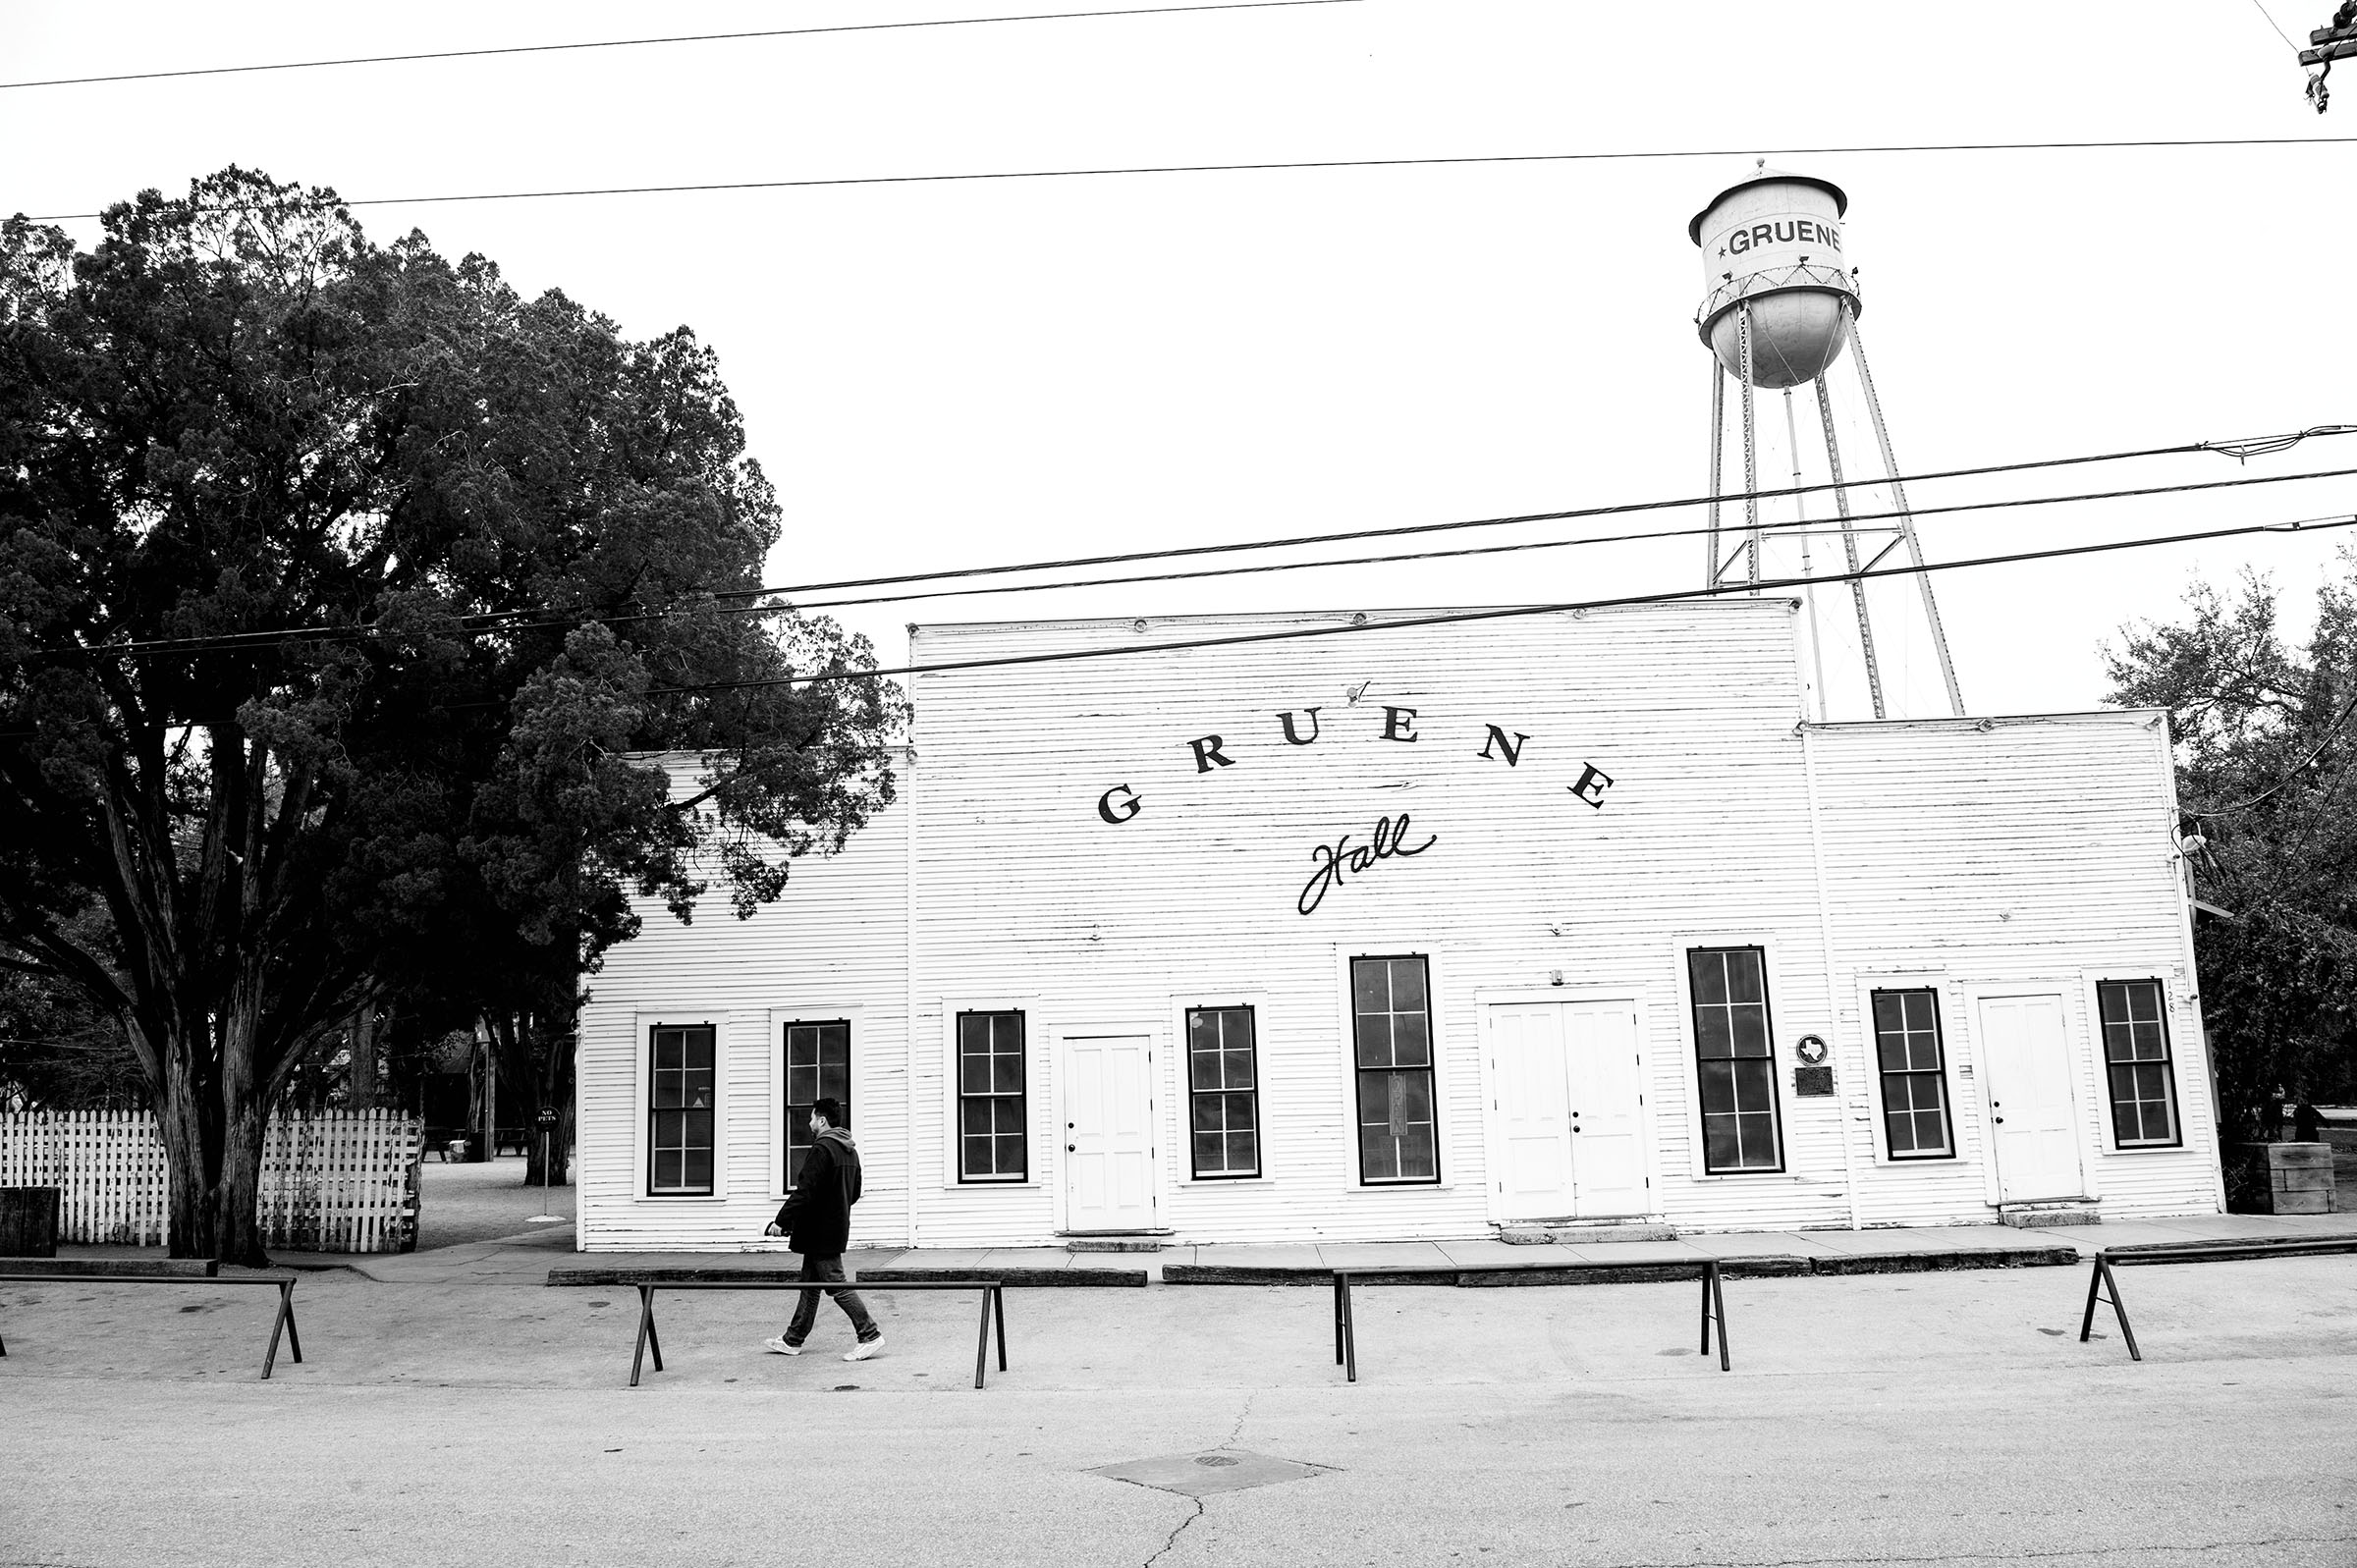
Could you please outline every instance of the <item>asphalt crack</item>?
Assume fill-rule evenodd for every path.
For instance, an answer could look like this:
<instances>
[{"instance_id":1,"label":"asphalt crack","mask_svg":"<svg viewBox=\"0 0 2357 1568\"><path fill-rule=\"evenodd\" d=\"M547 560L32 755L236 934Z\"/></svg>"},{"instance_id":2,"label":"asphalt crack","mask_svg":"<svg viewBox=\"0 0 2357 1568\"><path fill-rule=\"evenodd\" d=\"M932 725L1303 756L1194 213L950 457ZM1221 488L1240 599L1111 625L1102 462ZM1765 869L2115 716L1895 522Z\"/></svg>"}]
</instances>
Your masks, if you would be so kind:
<instances>
[{"instance_id":1,"label":"asphalt crack","mask_svg":"<svg viewBox=\"0 0 2357 1568\"><path fill-rule=\"evenodd\" d=\"M1193 1511L1171 1531L1162 1546L1146 1559L1143 1568L1149 1568L1176 1545L1180 1536L1195 1522L1203 1516L1205 1509L1204 1500L1198 1496L1189 1499L1193 1505Z\"/></svg>"}]
</instances>

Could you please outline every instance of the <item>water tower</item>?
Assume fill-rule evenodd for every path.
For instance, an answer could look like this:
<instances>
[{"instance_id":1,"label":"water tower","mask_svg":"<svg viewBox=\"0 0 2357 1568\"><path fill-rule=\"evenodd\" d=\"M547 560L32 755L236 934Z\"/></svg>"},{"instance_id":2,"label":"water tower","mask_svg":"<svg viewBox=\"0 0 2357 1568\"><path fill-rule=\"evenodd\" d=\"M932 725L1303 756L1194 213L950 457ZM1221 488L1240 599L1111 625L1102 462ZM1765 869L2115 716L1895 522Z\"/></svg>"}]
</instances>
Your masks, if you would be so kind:
<instances>
[{"instance_id":1,"label":"water tower","mask_svg":"<svg viewBox=\"0 0 2357 1568\"><path fill-rule=\"evenodd\" d=\"M1701 251L1706 292L1696 318L1700 336L1713 352L1708 587L1816 574L1811 540L1837 531L1848 573L1893 565L1892 554L1903 551L1906 565L1921 566L1920 551L1857 326L1862 308L1855 266L1844 249L1845 193L1826 180L1768 169L1763 160L1751 176L1720 192L1691 222L1688 233ZM1857 661L1875 718L1891 717L1892 707L1912 708L1891 681L1894 634L1906 652L1922 644L1934 658L1948 712L1961 716L1963 707L1929 577L1918 572L1912 579L1849 580L1856 641L1837 626L1829 652L1812 588L1805 588L1820 717L1828 716L1831 666ZM1781 445L1794 488L1807 484L1794 390L1813 388L1824 476L1839 489L1775 502L1784 517L1764 519L1759 473L1767 441L1758 421L1759 394L1778 393L1782 405ZM1844 362L1842 403L1862 406L1881 458L1884 479L1845 484L1833 388L1836 369ZM1718 498L1724 494L1727 382L1737 389L1742 460L1743 526L1731 548ZM1830 506L1835 518L1813 518L1807 514ZM1767 570L1764 556L1789 563L1797 562Z\"/></svg>"}]
</instances>

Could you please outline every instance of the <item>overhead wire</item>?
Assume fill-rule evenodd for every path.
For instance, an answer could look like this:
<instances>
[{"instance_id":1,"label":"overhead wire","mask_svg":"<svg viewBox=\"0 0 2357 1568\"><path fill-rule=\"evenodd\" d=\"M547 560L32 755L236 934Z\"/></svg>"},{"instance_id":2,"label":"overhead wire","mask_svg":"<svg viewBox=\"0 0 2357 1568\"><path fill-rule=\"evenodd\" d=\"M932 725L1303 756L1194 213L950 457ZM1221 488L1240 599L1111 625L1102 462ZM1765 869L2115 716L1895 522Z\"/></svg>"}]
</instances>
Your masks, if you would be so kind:
<instances>
[{"instance_id":1,"label":"overhead wire","mask_svg":"<svg viewBox=\"0 0 2357 1568\"><path fill-rule=\"evenodd\" d=\"M2266 533L2286 534L2316 532L2357 526L2357 513L2332 516L2141 537L1948 561L1864 568L1804 578L1787 577L1526 606L1504 607L1220 636L999 656L970 660L705 683L654 689L656 693L682 695L1023 666L1470 623L1590 610L1643 606L1772 591L2084 556Z\"/></svg>"},{"instance_id":2,"label":"overhead wire","mask_svg":"<svg viewBox=\"0 0 2357 1568\"><path fill-rule=\"evenodd\" d=\"M1887 475L1754 491L1735 495L1686 497L1530 514L1060 559L798 584L709 590L720 598L748 600L1011 575L1524 524L1628 514L1891 484ZM704 606L614 616L587 616L556 606L530 606L466 615L461 630L488 634L551 624L627 624L689 614L771 614L987 593L1044 591L1428 560L1693 536L1710 531L1697 526L1438 551L1259 565L1229 568L870 596L866 598ZM2304 440L2357 433L2357 425L2321 425L2290 433L1939 470L1901 479L1913 483L2207 452L2238 457L2284 451ZM1852 514L1852 523L1963 512L2003 510L2351 476L2355 468L1971 503ZM243 631L204 637L143 639L55 651L50 656L142 655L266 646L288 641L332 640L374 634L374 623ZM1798 519L1762 525L1780 532L1806 525Z\"/></svg>"},{"instance_id":3,"label":"overhead wire","mask_svg":"<svg viewBox=\"0 0 2357 1568\"><path fill-rule=\"evenodd\" d=\"M1503 621L1572 612L1688 602L1791 589L2068 558L2268 533L2286 535L2357 527L2357 513L2091 543L1948 561L1867 568L1805 578L1782 578L1530 605L1449 612L1277 630L911 665L817 672L811 674L648 688L648 696L681 696L1039 665ZM430 704L436 712L496 706L504 698ZM37 738L37 730L0 731L0 741ZM188 717L168 721L168 727L191 726L219 721Z\"/></svg>"},{"instance_id":4,"label":"overhead wire","mask_svg":"<svg viewBox=\"0 0 2357 1568\"><path fill-rule=\"evenodd\" d=\"M1228 0L1224 2L1124 9L914 20L616 39L501 46L114 74L98 76L0 82L0 91L304 70L699 43L1053 21L1094 20L1199 13L1260 10L1365 3L1361 0Z\"/></svg>"},{"instance_id":5,"label":"overhead wire","mask_svg":"<svg viewBox=\"0 0 2357 1568\"><path fill-rule=\"evenodd\" d=\"M321 196L314 204L324 208L343 208L906 185L1081 179L1167 175L1662 160L1725 159L1760 155L1758 147L1699 148L1145 165L832 177L609 187L563 188L375 197ZM1768 156L1787 157L2086 151L2339 145L2357 142L2357 136L2302 136L2130 138L2072 140L1781 146L1766 150ZM103 211L34 214L29 221L58 222L103 218ZM258 210L263 203L247 202L200 206L197 211L227 213Z\"/></svg>"}]
</instances>

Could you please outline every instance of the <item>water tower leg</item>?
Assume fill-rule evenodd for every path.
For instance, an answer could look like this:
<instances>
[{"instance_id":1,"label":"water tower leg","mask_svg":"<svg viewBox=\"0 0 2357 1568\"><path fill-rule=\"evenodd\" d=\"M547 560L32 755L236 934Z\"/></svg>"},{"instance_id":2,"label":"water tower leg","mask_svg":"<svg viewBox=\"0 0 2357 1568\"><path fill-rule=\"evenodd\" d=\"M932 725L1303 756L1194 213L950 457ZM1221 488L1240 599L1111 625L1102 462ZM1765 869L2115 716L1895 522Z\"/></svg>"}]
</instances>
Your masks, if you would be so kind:
<instances>
[{"instance_id":1,"label":"water tower leg","mask_svg":"<svg viewBox=\"0 0 2357 1568\"><path fill-rule=\"evenodd\" d=\"M1719 499L1723 489L1725 394L1723 371L1714 355L1710 362L1712 381L1711 415L1712 422L1708 493L1710 497L1707 529L1706 588L1716 588L1721 582L1721 503Z\"/></svg>"},{"instance_id":2,"label":"water tower leg","mask_svg":"<svg viewBox=\"0 0 2357 1568\"><path fill-rule=\"evenodd\" d=\"M1874 716L1879 720L1887 717L1864 580L1858 577L1859 557L1825 378L1821 375L1815 384L1822 430L1834 488L1833 492L1840 519L1844 555L1859 630Z\"/></svg>"},{"instance_id":3,"label":"water tower leg","mask_svg":"<svg viewBox=\"0 0 2357 1568\"><path fill-rule=\"evenodd\" d=\"M1910 564L1920 568L1922 560L1910 514L1855 317L1849 321L1851 347L1898 515L1895 527L1907 551ZM1933 642L1954 717L1963 717L1965 710L1928 573L1915 572Z\"/></svg>"},{"instance_id":4,"label":"water tower leg","mask_svg":"<svg viewBox=\"0 0 2357 1568\"><path fill-rule=\"evenodd\" d=\"M1794 498L1796 532L1801 545L1801 574L1804 581L1802 591L1808 618L1810 651L1820 723L1829 719L1829 705L1817 603L1813 582L1813 564L1806 521L1806 501L1797 493L1804 487L1791 388L1785 387L1782 392Z\"/></svg>"},{"instance_id":5,"label":"water tower leg","mask_svg":"<svg viewBox=\"0 0 2357 1568\"><path fill-rule=\"evenodd\" d=\"M1748 301L1738 307L1738 352L1740 406L1743 446L1746 529L1746 581L1757 585L1761 574L1754 396L1751 349L1751 309Z\"/></svg>"}]
</instances>

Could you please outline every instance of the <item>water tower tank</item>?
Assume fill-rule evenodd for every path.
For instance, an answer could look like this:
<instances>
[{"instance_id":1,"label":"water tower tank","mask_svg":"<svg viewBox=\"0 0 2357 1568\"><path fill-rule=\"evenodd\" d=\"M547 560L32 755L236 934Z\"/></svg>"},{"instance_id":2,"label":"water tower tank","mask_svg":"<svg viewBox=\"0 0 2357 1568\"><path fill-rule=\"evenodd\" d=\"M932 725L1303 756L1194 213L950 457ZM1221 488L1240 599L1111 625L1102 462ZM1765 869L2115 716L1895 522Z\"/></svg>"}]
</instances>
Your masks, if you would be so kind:
<instances>
[{"instance_id":1,"label":"water tower tank","mask_svg":"<svg viewBox=\"0 0 2357 1568\"><path fill-rule=\"evenodd\" d=\"M1697 318L1700 334L1730 377L1742 376L1736 306L1748 303L1751 322L1751 381L1756 388L1781 389L1812 381L1836 359L1848 336L1842 306L1857 312L1859 304L1843 246L1844 192L1828 181L1767 169L1763 162L1756 175L1722 191L1690 222L1689 235L1701 248L1707 291Z\"/></svg>"}]
</instances>

